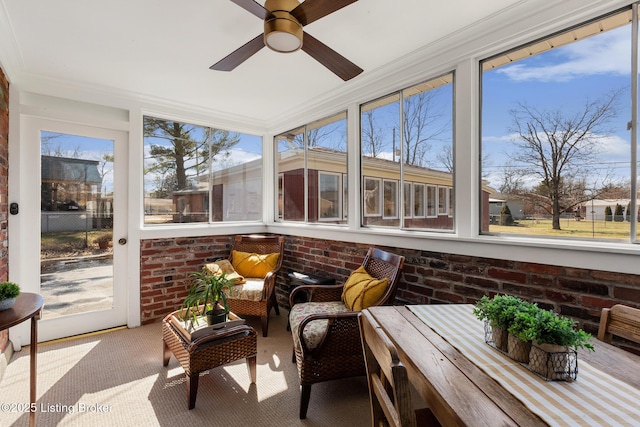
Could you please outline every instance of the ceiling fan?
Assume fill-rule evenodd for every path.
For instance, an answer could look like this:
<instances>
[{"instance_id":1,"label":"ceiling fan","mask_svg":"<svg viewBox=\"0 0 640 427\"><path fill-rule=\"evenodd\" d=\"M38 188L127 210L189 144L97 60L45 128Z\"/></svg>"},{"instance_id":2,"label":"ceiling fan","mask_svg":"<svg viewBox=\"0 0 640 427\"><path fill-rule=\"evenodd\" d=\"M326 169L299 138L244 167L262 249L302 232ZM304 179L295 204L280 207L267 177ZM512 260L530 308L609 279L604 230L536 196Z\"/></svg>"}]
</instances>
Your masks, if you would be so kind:
<instances>
[{"instance_id":1,"label":"ceiling fan","mask_svg":"<svg viewBox=\"0 0 640 427\"><path fill-rule=\"evenodd\" d=\"M264 32L210 67L211 70L226 71L231 71L265 46L277 52L289 53L301 49L345 81L359 75L363 70L303 30L303 26L315 21L353 3L358 0L306 0L300 3L296 0L266 0L264 7L253 0L230 0L234 3L260 18L264 20Z\"/></svg>"}]
</instances>

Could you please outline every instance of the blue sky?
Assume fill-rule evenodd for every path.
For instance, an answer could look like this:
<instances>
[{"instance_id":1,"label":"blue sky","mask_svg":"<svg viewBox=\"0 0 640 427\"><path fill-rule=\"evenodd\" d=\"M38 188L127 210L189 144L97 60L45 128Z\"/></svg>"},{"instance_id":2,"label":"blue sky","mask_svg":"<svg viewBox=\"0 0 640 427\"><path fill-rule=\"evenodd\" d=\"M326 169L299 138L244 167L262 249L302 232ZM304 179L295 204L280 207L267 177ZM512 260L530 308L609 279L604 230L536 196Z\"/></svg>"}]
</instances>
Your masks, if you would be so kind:
<instances>
[{"instance_id":1,"label":"blue sky","mask_svg":"<svg viewBox=\"0 0 640 427\"><path fill-rule=\"evenodd\" d=\"M602 153L597 164L584 166L596 170L605 167L615 167L614 172L618 179L629 179L630 132L625 129L630 118L631 50L630 25L623 27L575 42L485 73L483 77L482 130L483 156L488 166L483 171L483 175L489 178L493 185L497 185L495 173L509 161L505 153L514 150L509 132L512 122L509 110L519 102L545 110L558 110L570 116L583 109L587 101L593 101L616 90L623 90L618 102L618 116L608 125L612 132L605 140Z\"/></svg>"}]
</instances>

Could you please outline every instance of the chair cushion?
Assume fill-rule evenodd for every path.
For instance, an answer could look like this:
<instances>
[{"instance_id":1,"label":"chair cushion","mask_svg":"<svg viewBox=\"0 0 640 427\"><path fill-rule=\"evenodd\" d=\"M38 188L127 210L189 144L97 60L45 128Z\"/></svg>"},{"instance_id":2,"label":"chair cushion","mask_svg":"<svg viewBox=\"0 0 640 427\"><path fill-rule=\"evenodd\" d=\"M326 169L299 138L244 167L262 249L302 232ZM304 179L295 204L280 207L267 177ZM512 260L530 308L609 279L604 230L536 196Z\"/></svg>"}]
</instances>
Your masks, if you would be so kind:
<instances>
[{"instance_id":1,"label":"chair cushion","mask_svg":"<svg viewBox=\"0 0 640 427\"><path fill-rule=\"evenodd\" d=\"M365 269L362 265L351 273L344 286L343 290L342 299L346 307L352 311L359 311L374 304L383 296L387 289L389 282L389 278L377 279L373 278Z\"/></svg>"},{"instance_id":2,"label":"chair cushion","mask_svg":"<svg viewBox=\"0 0 640 427\"><path fill-rule=\"evenodd\" d=\"M255 278L245 278L245 283L232 286L224 290L226 296L230 299L254 301L261 301L263 296L264 280Z\"/></svg>"},{"instance_id":3,"label":"chair cushion","mask_svg":"<svg viewBox=\"0 0 640 427\"><path fill-rule=\"evenodd\" d=\"M212 274L219 276L219 275L226 274L226 278L235 285L241 284L245 283L245 278L236 272L232 265L227 259L223 259L212 263L205 264L205 268Z\"/></svg>"},{"instance_id":4,"label":"chair cushion","mask_svg":"<svg viewBox=\"0 0 640 427\"><path fill-rule=\"evenodd\" d=\"M280 253L262 254L250 253L233 250L232 253L232 264L234 268L238 273L246 278L259 278L264 279L267 274L271 271L274 270L278 263Z\"/></svg>"},{"instance_id":5,"label":"chair cushion","mask_svg":"<svg viewBox=\"0 0 640 427\"><path fill-rule=\"evenodd\" d=\"M328 302L309 302L296 304L293 306L289 315L289 320L293 338L294 344L298 349L300 345L298 338L299 326L303 319L312 314L323 313L337 313L349 311L342 301L330 301ZM322 340L325 335L327 330L328 320L321 319L309 322L306 326L303 332L303 338L308 348L315 349Z\"/></svg>"}]
</instances>

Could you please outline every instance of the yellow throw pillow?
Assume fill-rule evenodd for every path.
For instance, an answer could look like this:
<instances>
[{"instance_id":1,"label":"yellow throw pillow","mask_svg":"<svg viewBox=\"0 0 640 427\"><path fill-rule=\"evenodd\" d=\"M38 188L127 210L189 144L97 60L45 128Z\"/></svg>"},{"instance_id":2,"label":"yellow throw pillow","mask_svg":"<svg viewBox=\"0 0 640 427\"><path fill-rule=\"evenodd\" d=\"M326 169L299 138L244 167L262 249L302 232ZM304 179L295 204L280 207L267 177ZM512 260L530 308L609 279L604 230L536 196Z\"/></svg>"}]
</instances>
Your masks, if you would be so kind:
<instances>
[{"instance_id":1,"label":"yellow throw pillow","mask_svg":"<svg viewBox=\"0 0 640 427\"><path fill-rule=\"evenodd\" d=\"M213 274L217 275L221 275L226 272L226 278L234 285L246 283L244 277L237 273L230 262L225 259L210 263L204 265L206 269Z\"/></svg>"},{"instance_id":2,"label":"yellow throw pillow","mask_svg":"<svg viewBox=\"0 0 640 427\"><path fill-rule=\"evenodd\" d=\"M260 254L243 252L232 250L232 263L235 270L242 276L252 278L265 278L265 276L277 266L280 253Z\"/></svg>"},{"instance_id":3,"label":"yellow throw pillow","mask_svg":"<svg viewBox=\"0 0 640 427\"><path fill-rule=\"evenodd\" d=\"M389 282L389 278L376 279L369 275L362 265L357 270L353 271L343 287L342 300L347 308L352 311L359 311L368 307L374 304L383 296L387 289Z\"/></svg>"}]
</instances>

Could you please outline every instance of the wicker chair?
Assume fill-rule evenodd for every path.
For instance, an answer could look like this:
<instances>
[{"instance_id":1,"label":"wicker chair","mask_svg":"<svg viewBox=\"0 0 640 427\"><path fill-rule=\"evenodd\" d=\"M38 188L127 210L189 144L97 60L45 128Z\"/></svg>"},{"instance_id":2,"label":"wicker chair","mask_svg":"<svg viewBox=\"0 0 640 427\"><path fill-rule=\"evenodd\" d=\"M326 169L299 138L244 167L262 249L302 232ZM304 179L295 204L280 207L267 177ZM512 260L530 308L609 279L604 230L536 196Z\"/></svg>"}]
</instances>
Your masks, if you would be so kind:
<instances>
[{"instance_id":1,"label":"wicker chair","mask_svg":"<svg viewBox=\"0 0 640 427\"><path fill-rule=\"evenodd\" d=\"M247 316L259 316L261 319L261 324L263 337L267 337L268 331L269 314L273 307L277 315L279 315L279 308L276 300L275 287L277 273L281 269L284 253L284 246L285 238L281 236L255 236L239 235L235 236L229 260L233 265L233 252L236 251L263 255L275 253L280 253L275 268L268 272L263 279L246 279L254 282L258 280L261 291L258 298L248 297L243 293L236 294L232 293L227 295L227 300L231 311L242 317Z\"/></svg>"},{"instance_id":2,"label":"wicker chair","mask_svg":"<svg viewBox=\"0 0 640 427\"><path fill-rule=\"evenodd\" d=\"M289 316L294 346L293 360L297 365L301 388L300 419L306 418L312 384L332 380L366 375L366 370L358 320L359 311L349 311L342 301L343 285L327 286L303 285L294 289L289 297L292 308ZM405 258L376 248L370 248L361 264L370 276L377 279L388 278L389 283L383 295L373 305L381 305L393 302L400 273ZM307 295L307 302L295 304L303 293Z\"/></svg>"}]
</instances>

